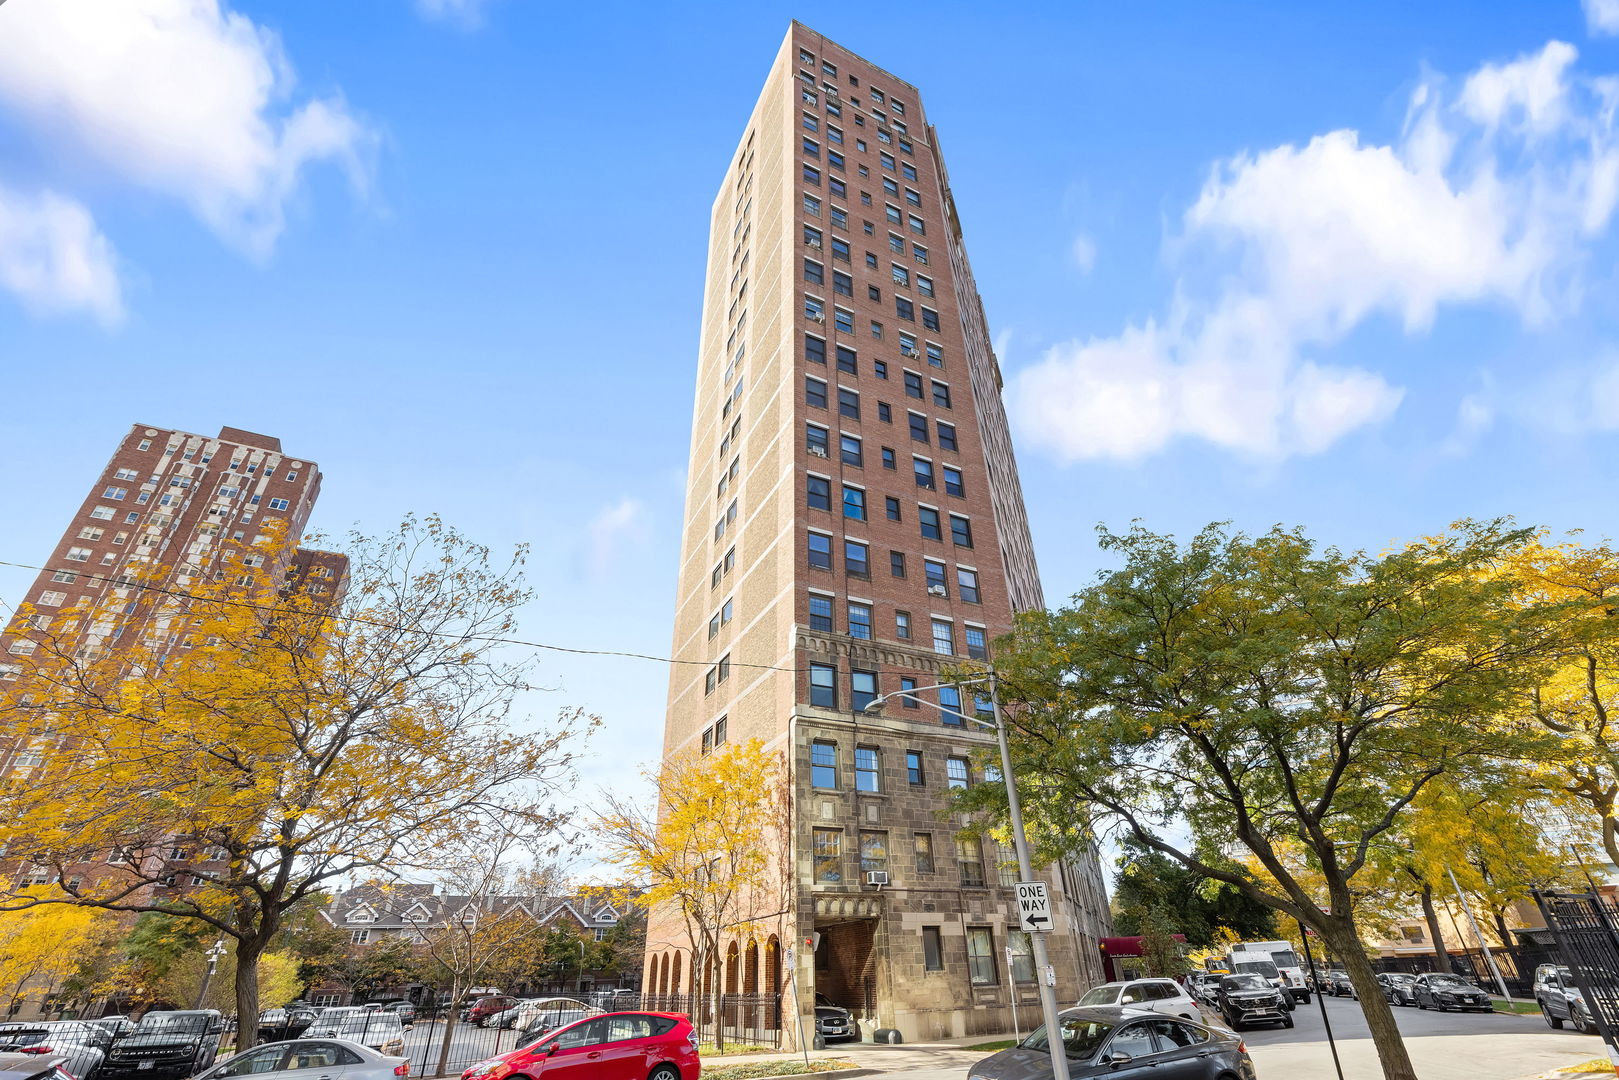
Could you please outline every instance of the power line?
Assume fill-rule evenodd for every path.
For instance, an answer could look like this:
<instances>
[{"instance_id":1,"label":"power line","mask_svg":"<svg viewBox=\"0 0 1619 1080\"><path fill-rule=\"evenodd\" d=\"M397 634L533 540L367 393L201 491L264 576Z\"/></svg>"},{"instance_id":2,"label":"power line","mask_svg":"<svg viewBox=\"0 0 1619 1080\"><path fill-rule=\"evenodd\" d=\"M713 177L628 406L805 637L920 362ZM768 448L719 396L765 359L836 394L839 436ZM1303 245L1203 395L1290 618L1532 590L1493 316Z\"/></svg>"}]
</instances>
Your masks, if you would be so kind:
<instances>
[{"instance_id":1,"label":"power line","mask_svg":"<svg viewBox=\"0 0 1619 1080\"><path fill-rule=\"evenodd\" d=\"M567 654L638 659L672 665L714 667L718 661L680 659L622 650L591 649L558 645L521 639L486 635L467 636L400 625L355 615L331 614L332 619L406 633L519 646ZM272 605L201 595L142 582L117 580L101 574L84 574L89 578L104 585L110 583L118 587L132 588L171 597L267 612L280 610ZM730 661L731 667L796 673L805 673L809 669ZM0 559L0 566L43 572L50 568ZM60 570L55 572L84 573L80 571Z\"/></svg>"}]
</instances>

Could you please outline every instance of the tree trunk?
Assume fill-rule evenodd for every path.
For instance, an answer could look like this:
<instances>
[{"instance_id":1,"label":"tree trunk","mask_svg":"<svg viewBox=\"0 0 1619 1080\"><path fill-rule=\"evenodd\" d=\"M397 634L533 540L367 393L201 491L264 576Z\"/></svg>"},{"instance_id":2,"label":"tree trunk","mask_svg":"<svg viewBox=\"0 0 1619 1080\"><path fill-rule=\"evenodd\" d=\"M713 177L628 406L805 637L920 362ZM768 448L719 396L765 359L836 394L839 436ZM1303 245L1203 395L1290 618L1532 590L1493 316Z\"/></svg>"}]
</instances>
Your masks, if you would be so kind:
<instances>
[{"instance_id":1,"label":"tree trunk","mask_svg":"<svg viewBox=\"0 0 1619 1080\"><path fill-rule=\"evenodd\" d=\"M1328 945L1341 961L1358 995L1360 1007L1369 1029L1386 1080L1418 1080L1400 1033L1391 1007L1384 996L1351 917L1330 916L1325 925L1317 928Z\"/></svg>"},{"instance_id":2,"label":"tree trunk","mask_svg":"<svg viewBox=\"0 0 1619 1080\"><path fill-rule=\"evenodd\" d=\"M1440 973L1451 973L1453 969L1444 943L1444 939L1433 897L1433 890L1430 884L1424 883L1420 896L1425 920L1434 946L1436 971Z\"/></svg>"},{"instance_id":3,"label":"tree trunk","mask_svg":"<svg viewBox=\"0 0 1619 1080\"><path fill-rule=\"evenodd\" d=\"M1602 815L1602 841L1609 860L1619 866L1619 821L1615 817L1611 809Z\"/></svg>"},{"instance_id":4,"label":"tree trunk","mask_svg":"<svg viewBox=\"0 0 1619 1080\"><path fill-rule=\"evenodd\" d=\"M234 984L237 1018L236 1048L238 1052L256 1045L258 1036L257 1019L259 1012L258 967L266 944L261 935L251 939L243 938L237 940Z\"/></svg>"},{"instance_id":5,"label":"tree trunk","mask_svg":"<svg viewBox=\"0 0 1619 1080\"><path fill-rule=\"evenodd\" d=\"M435 1076L446 1075L448 1058L450 1053L453 1031L458 1019L463 989L459 974L452 976L452 988L449 1006L445 1016L443 1036Z\"/></svg>"}]
</instances>

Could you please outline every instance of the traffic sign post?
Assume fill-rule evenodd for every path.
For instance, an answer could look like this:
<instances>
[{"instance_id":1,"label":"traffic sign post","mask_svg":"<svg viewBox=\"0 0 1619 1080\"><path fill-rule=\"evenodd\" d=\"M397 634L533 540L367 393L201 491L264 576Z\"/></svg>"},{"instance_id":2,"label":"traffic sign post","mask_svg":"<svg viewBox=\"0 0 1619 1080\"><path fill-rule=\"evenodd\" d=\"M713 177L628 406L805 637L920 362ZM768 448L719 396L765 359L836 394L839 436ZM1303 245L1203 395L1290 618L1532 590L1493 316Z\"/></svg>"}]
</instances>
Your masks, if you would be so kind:
<instances>
[{"instance_id":1,"label":"traffic sign post","mask_svg":"<svg viewBox=\"0 0 1619 1080\"><path fill-rule=\"evenodd\" d=\"M1027 932L1050 932L1054 926L1047 884L1043 881L1024 881L1016 883L1015 888L1021 930Z\"/></svg>"}]
</instances>

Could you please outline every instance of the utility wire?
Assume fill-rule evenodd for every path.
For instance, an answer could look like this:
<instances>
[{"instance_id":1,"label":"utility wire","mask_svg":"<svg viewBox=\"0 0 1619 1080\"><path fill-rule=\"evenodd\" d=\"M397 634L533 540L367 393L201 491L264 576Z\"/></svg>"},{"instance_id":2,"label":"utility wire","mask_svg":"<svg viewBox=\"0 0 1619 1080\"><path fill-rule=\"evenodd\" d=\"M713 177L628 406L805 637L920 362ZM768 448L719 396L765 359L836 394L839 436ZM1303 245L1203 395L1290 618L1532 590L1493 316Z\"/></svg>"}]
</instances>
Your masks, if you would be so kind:
<instances>
[{"instance_id":1,"label":"utility wire","mask_svg":"<svg viewBox=\"0 0 1619 1080\"><path fill-rule=\"evenodd\" d=\"M466 636L399 625L360 616L335 614L327 616L336 620L401 632L499 644L514 645L554 652L577 655L631 658L672 665L714 667L718 661L678 659L630 651L578 648L513 638L482 635ZM271 605L201 595L136 581L118 581L101 574L87 574L82 571L62 570L52 572L68 572L85 576L104 585L108 583L171 597L270 612L280 610ZM804 673L810 669L731 661L729 666L757 670ZM0 566L43 572L52 568L1 560Z\"/></svg>"}]
</instances>

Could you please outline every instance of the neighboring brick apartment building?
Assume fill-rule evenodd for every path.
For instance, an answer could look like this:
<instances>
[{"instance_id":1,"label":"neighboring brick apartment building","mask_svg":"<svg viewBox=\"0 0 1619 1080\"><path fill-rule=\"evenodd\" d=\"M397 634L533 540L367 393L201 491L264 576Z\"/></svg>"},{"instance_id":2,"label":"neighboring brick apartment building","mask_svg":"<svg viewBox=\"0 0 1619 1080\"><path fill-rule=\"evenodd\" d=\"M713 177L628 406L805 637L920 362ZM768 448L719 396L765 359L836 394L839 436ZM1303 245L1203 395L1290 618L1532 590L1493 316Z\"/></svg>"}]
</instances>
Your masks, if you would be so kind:
<instances>
[{"instance_id":1,"label":"neighboring brick apartment building","mask_svg":"<svg viewBox=\"0 0 1619 1080\"><path fill-rule=\"evenodd\" d=\"M781 47L713 205L673 655L707 663L676 666L671 675L664 752L705 751L728 740L757 738L789 755L796 787L791 859L798 893L790 911L729 945L720 977L727 991L780 991L783 943L794 943L799 1008L808 1008L811 988L852 1009L865 1032L896 1027L907 1040L1011 1030L1010 997L1038 1008L1027 941L1009 927L1015 866L1010 851L957 837L960 822L940 819L951 789L980 781L973 760L994 738L967 718L982 705L930 687L946 666L983 658L1017 611L1044 605L991 343L937 141L916 88L795 21ZM1049 870L1061 929L1050 937L1059 1000L1071 1001L1102 977L1096 943L1111 924L1095 856ZM689 991L695 974L679 918L654 911L643 988L652 993ZM880 717L859 711L877 695L914 688L918 701L891 700ZM812 930L823 935L813 957L803 945ZM872 871L888 873L887 887L866 884Z\"/></svg>"},{"instance_id":2,"label":"neighboring brick apartment building","mask_svg":"<svg viewBox=\"0 0 1619 1080\"><path fill-rule=\"evenodd\" d=\"M321 474L314 462L285 455L277 438L228 427L210 436L137 424L123 437L21 602L33 613L19 613L0 635L0 695L44 634L63 635L65 645L84 656L95 650L117 651L121 642L146 642L163 651L185 648L189 640L167 594L182 593L212 573L228 544L252 545L271 522L280 522L293 538L304 531L321 488ZM286 566L265 565L264 573L315 594L340 595L346 575L346 556L299 547ZM24 734L0 739L0 775L41 765L50 751L48 740ZM183 888L187 871L204 865L207 857L177 840L171 884ZM26 884L46 884L40 870L7 866L3 873Z\"/></svg>"}]
</instances>

